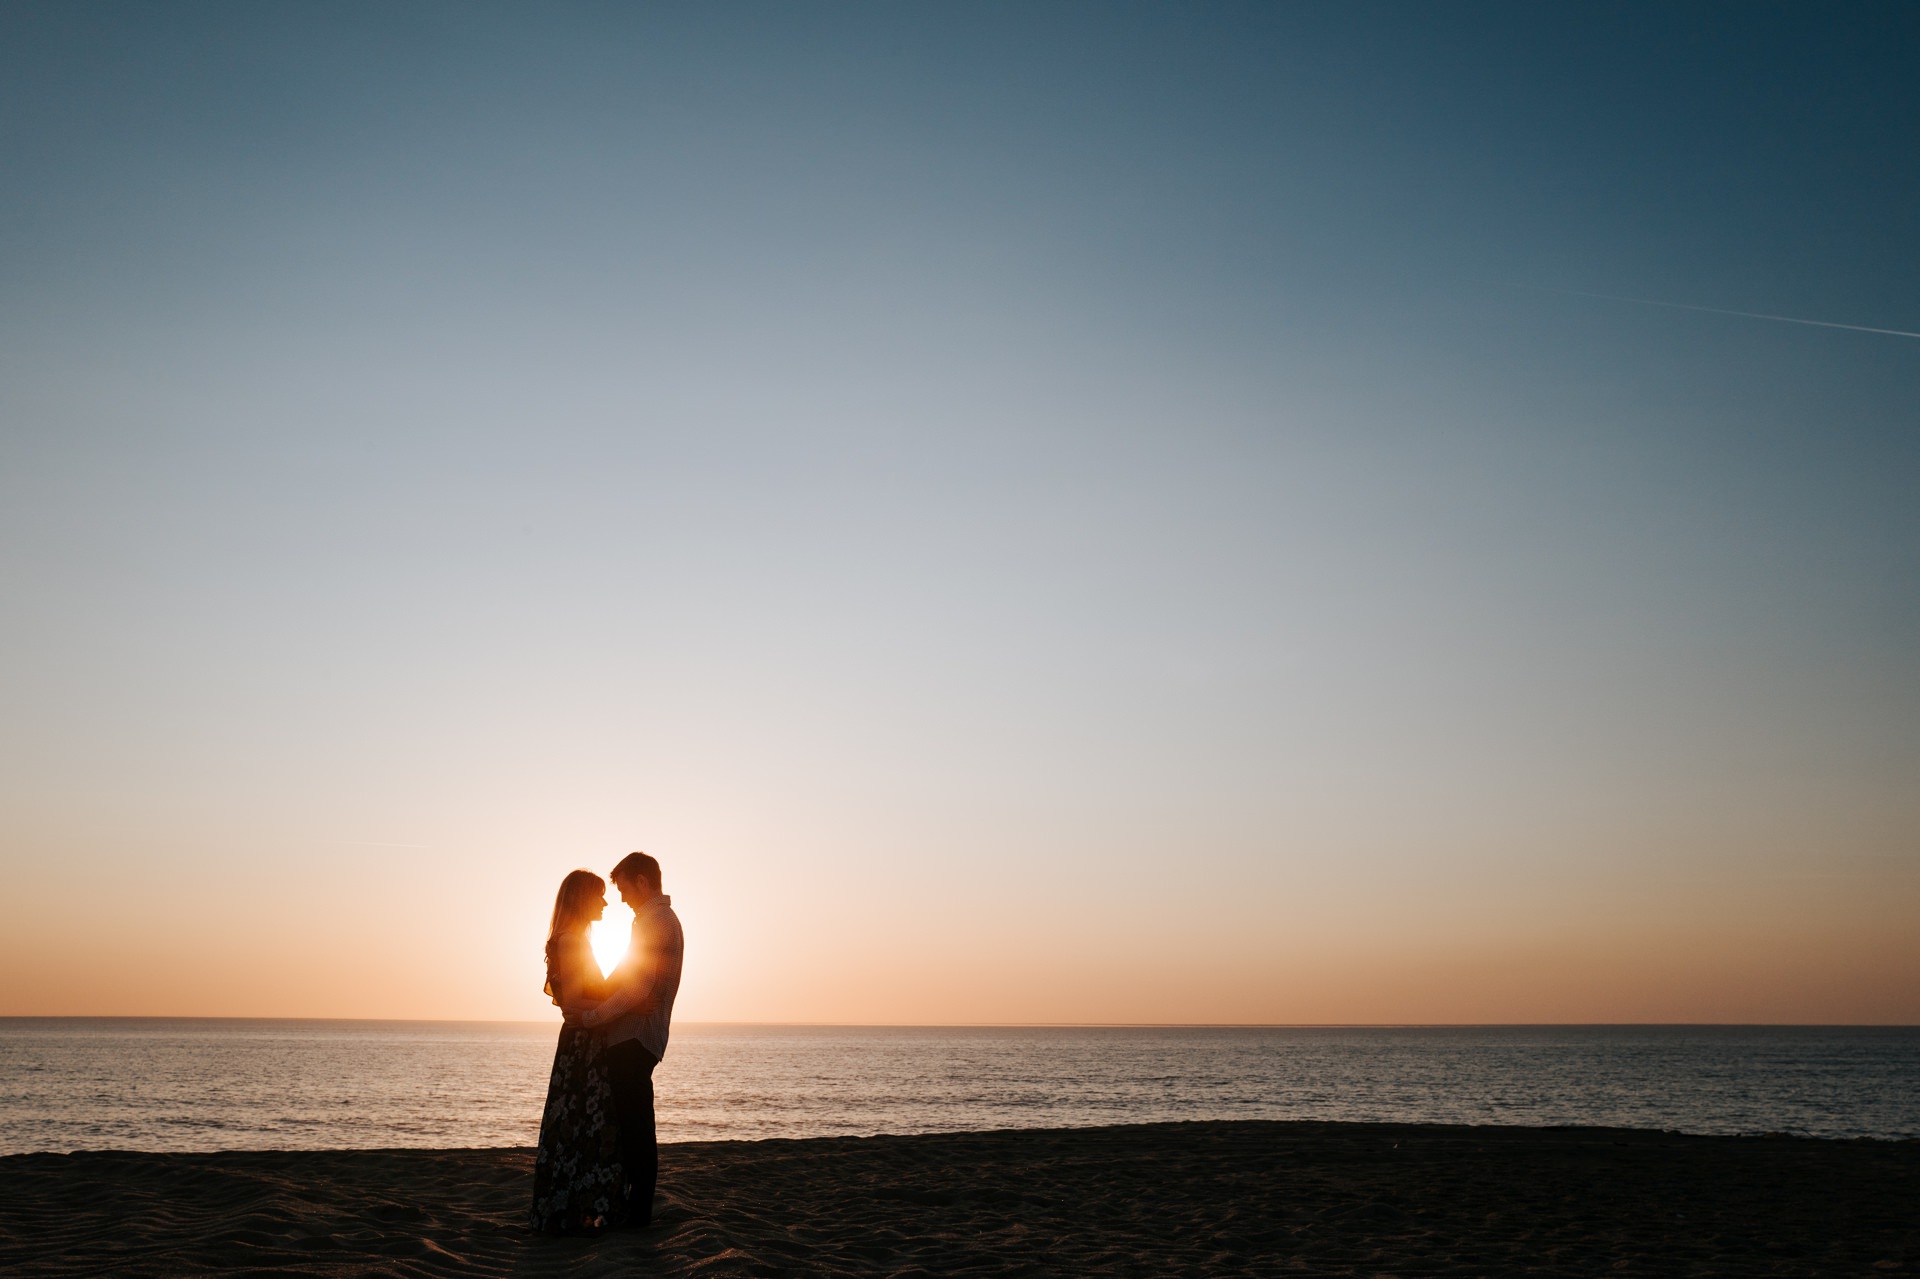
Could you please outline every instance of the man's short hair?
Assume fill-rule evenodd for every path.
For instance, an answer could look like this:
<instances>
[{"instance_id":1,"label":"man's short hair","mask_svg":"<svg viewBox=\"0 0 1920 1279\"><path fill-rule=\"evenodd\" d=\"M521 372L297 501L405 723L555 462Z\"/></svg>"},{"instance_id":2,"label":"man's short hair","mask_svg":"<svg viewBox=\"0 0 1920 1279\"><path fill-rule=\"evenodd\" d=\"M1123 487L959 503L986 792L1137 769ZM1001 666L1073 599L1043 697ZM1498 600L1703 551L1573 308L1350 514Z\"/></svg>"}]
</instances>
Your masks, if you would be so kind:
<instances>
[{"instance_id":1,"label":"man's short hair","mask_svg":"<svg viewBox=\"0 0 1920 1279\"><path fill-rule=\"evenodd\" d=\"M662 891L661 867L655 858L642 852L635 851L624 857L610 872L610 878L617 883L634 879L642 879L657 893Z\"/></svg>"}]
</instances>

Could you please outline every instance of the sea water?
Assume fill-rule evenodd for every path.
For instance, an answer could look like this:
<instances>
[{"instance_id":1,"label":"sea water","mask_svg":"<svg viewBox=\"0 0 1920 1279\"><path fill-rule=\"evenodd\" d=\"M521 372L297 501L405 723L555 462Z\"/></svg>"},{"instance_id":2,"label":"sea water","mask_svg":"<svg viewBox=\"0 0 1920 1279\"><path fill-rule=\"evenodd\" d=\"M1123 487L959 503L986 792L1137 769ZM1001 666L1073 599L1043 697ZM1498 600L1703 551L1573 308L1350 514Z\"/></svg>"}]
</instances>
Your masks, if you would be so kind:
<instances>
[{"instance_id":1,"label":"sea water","mask_svg":"<svg viewBox=\"0 0 1920 1279\"><path fill-rule=\"evenodd\" d=\"M1542 1125L1603 1125L1709 1133L1787 1132L1828 1137L1920 1137L1920 1028L1639 1027L1364 1028L816 1027L680 1025L656 1077L661 1138L670 1141L949 1131L1211 1119L1327 1120ZM0 1018L0 1154L86 1149L181 1150L524 1146L536 1142L557 1024L284 1020Z\"/></svg>"}]
</instances>

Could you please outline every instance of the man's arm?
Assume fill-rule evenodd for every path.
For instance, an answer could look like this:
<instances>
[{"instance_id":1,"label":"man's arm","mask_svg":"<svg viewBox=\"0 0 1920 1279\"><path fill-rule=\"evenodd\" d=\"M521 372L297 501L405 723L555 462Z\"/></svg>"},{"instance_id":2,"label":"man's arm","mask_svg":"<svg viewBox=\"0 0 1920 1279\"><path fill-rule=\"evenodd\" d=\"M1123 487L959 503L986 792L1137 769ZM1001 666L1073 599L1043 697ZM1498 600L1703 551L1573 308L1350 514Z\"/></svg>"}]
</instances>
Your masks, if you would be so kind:
<instances>
[{"instance_id":1,"label":"man's arm","mask_svg":"<svg viewBox=\"0 0 1920 1279\"><path fill-rule=\"evenodd\" d=\"M645 1004L651 996L661 970L662 958L657 940L650 936L640 969L631 980L623 984L596 1007L582 1014L580 1023L588 1027L601 1025Z\"/></svg>"}]
</instances>

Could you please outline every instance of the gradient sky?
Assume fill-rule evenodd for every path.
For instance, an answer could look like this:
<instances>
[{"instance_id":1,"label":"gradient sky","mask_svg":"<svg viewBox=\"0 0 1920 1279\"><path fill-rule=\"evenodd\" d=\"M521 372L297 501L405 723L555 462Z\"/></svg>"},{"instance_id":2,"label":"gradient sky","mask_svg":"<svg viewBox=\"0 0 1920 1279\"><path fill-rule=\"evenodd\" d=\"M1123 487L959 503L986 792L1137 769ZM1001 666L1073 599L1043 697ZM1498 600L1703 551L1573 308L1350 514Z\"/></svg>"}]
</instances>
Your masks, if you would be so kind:
<instances>
[{"instance_id":1,"label":"gradient sky","mask_svg":"<svg viewBox=\"0 0 1920 1279\"><path fill-rule=\"evenodd\" d=\"M1920 1021L1920 340L1641 305L1597 293L1908 331L1920 329L1920 17L1911 5L1486 5L6 4L0 12L0 1013L539 1017L544 921L561 874L641 848L659 855L689 936L684 1018L892 1022Z\"/></svg>"}]
</instances>

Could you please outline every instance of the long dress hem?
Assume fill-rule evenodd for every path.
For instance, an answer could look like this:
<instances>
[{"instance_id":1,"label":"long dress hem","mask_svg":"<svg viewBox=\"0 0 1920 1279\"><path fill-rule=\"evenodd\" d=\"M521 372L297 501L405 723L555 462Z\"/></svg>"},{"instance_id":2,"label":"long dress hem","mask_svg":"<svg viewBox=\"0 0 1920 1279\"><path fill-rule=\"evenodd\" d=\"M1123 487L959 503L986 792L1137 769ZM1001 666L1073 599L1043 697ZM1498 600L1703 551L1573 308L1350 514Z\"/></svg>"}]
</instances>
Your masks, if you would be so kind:
<instances>
[{"instance_id":1,"label":"long dress hem","mask_svg":"<svg viewBox=\"0 0 1920 1279\"><path fill-rule=\"evenodd\" d=\"M555 1234L588 1232L626 1223L629 1217L624 1173L619 1154L619 1129L612 1098L604 1031L563 1024L559 1034L542 1121L534 1171L534 1191L529 1223L536 1232ZM558 939L551 967L558 971L592 962L583 936L576 939Z\"/></svg>"}]
</instances>

